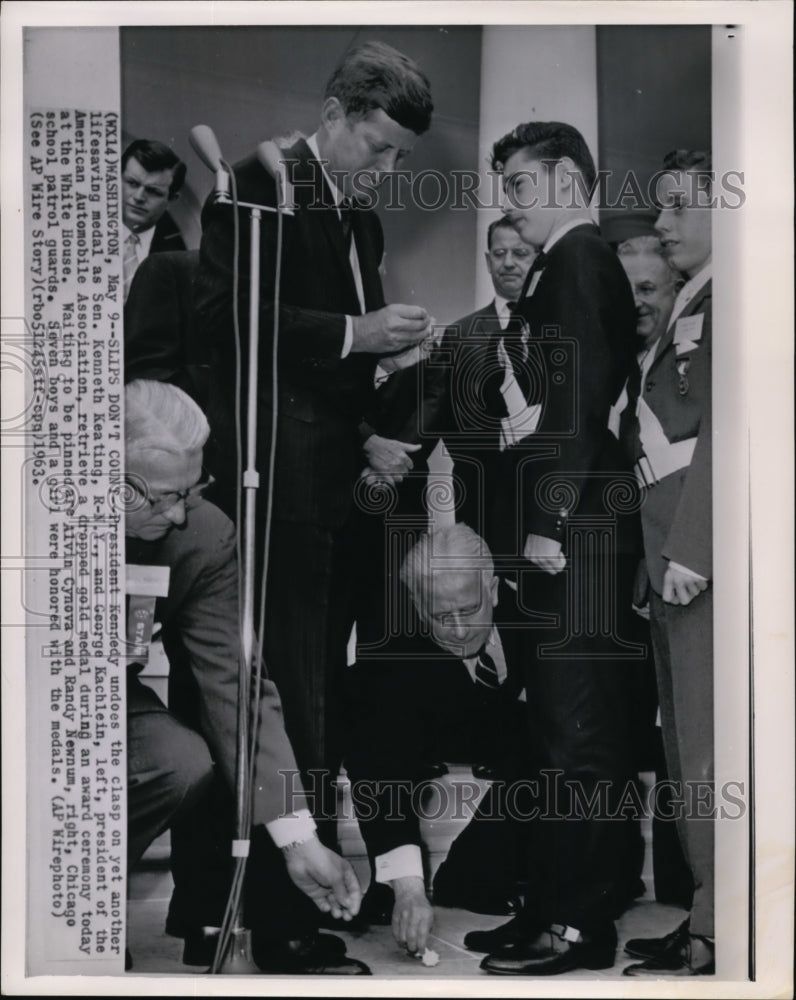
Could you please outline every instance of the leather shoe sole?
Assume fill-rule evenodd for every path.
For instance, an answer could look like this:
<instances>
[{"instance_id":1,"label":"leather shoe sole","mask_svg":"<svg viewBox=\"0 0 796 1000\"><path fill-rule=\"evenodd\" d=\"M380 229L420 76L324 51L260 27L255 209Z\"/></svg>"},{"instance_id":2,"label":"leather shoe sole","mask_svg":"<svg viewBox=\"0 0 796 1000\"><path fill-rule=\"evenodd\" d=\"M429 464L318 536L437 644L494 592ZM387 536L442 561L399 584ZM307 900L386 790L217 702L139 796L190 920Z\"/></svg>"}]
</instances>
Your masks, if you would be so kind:
<instances>
[{"instance_id":1,"label":"leather shoe sole","mask_svg":"<svg viewBox=\"0 0 796 1000\"><path fill-rule=\"evenodd\" d=\"M559 934L551 931L542 932L533 940L520 943L507 943L496 952L487 956L481 963L480 968L491 973L501 975L533 975L540 976L557 975L580 968L591 970L609 969L614 965L616 949L616 932L611 924L596 933L579 942L564 941Z\"/></svg>"},{"instance_id":2,"label":"leather shoe sole","mask_svg":"<svg viewBox=\"0 0 796 1000\"><path fill-rule=\"evenodd\" d=\"M517 949L515 958L507 957L503 952L485 957L480 964L481 970L500 975L557 975L580 968L591 970L599 970L611 968L615 962L615 948L588 942L577 944L572 942L563 950L529 948L525 951Z\"/></svg>"}]
</instances>

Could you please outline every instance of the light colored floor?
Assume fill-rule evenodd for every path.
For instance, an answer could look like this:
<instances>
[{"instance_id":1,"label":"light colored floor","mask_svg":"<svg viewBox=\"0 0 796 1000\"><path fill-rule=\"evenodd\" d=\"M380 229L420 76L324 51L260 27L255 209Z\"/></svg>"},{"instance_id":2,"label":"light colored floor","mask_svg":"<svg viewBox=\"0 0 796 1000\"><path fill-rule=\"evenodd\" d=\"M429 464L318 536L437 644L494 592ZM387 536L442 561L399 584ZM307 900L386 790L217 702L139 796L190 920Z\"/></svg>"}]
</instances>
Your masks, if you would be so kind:
<instances>
[{"instance_id":1,"label":"light colored floor","mask_svg":"<svg viewBox=\"0 0 796 1000\"><path fill-rule=\"evenodd\" d=\"M389 927L372 927L369 931L342 932L350 955L368 964L374 976L387 978L410 977L419 979L466 978L494 979L478 969L482 954L467 951L462 943L465 934L472 929L490 929L507 921L508 917L479 915L465 910L436 907L435 924L429 946L440 955L439 964L431 969L409 955L395 942ZM167 865L168 843L162 839L149 853L141 867L131 876L128 893L128 946L135 962L131 975L147 973L195 975L202 970L182 965L182 941L165 935L163 928L172 884ZM616 924L620 941L615 968L601 972L578 970L565 976L574 980L611 979L621 976L622 967L635 961L624 954L621 946L628 938L661 936L674 928L684 918L684 910L652 902L649 840L644 875L648 893L629 909ZM432 823L420 822L431 875L445 856L451 842L467 821L444 816ZM342 787L342 817L339 827L341 850L352 861L364 886L368 878L364 849L351 813L350 800ZM461 779L473 780L468 768L451 768L452 774L443 780L445 790ZM643 824L645 838L649 838L649 824ZM433 816L437 810L430 808L425 811Z\"/></svg>"}]
</instances>

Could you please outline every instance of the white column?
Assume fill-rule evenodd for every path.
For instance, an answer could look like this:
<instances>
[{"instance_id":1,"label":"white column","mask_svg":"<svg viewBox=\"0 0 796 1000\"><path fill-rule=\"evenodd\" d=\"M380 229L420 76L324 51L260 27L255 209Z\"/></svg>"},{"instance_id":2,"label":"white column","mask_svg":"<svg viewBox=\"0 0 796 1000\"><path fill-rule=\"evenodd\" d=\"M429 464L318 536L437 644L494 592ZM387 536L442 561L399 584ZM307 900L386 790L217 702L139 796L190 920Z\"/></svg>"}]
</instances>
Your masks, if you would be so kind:
<instances>
[{"instance_id":1,"label":"white column","mask_svg":"<svg viewBox=\"0 0 796 1000\"><path fill-rule=\"evenodd\" d=\"M581 131L596 161L598 132L596 59L596 29L592 26L484 26L483 31L481 75L481 91L478 165L482 174L480 202L495 205L478 212L476 257L477 261L474 309L491 299L493 288L483 260L488 225L501 214L492 192L498 193L500 187L488 175L492 144L519 123L534 120L556 120L573 125Z\"/></svg>"}]
</instances>

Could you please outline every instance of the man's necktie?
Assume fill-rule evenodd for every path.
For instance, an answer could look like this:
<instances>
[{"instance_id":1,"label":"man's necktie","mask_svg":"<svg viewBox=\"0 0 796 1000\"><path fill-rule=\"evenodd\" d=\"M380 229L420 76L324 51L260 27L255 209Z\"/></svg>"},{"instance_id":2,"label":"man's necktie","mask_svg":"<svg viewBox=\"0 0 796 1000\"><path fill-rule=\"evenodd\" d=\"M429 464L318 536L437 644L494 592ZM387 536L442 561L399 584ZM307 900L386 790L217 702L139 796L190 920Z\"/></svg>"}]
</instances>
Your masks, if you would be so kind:
<instances>
[{"instance_id":1,"label":"man's necktie","mask_svg":"<svg viewBox=\"0 0 796 1000\"><path fill-rule=\"evenodd\" d=\"M511 364L514 376L527 402L535 402L530 397L533 381L528 363L529 350L528 345L529 334L527 323L517 310L518 303L509 301L510 316L507 324L503 332L503 344Z\"/></svg>"},{"instance_id":2,"label":"man's necktie","mask_svg":"<svg viewBox=\"0 0 796 1000\"><path fill-rule=\"evenodd\" d=\"M340 214L344 243L347 251L350 252L352 238L353 224L353 209L351 199L345 198L340 205Z\"/></svg>"},{"instance_id":3,"label":"man's necktie","mask_svg":"<svg viewBox=\"0 0 796 1000\"><path fill-rule=\"evenodd\" d=\"M495 663L491 656L486 652L485 646L476 654L475 667L475 681L487 687L495 689L500 686L498 671Z\"/></svg>"},{"instance_id":4,"label":"man's necktie","mask_svg":"<svg viewBox=\"0 0 796 1000\"><path fill-rule=\"evenodd\" d=\"M124 299L127 300L131 284L139 264L137 252L137 248L141 241L137 234L131 232L124 243L123 266L124 292Z\"/></svg>"},{"instance_id":5,"label":"man's necktie","mask_svg":"<svg viewBox=\"0 0 796 1000\"><path fill-rule=\"evenodd\" d=\"M546 263L547 254L543 251L540 251L535 258L525 277L521 293L519 297L519 303L527 296L530 285L535 274L542 270Z\"/></svg>"}]
</instances>

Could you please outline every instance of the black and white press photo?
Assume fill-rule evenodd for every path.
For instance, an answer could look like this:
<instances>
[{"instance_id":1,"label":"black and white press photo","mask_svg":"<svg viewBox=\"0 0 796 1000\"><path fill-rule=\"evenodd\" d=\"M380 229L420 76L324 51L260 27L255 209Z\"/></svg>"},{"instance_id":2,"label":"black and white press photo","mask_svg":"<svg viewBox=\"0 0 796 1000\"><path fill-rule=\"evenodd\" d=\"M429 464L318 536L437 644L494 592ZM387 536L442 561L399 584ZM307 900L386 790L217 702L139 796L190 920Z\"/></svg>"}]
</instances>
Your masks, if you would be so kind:
<instances>
[{"instance_id":1,"label":"black and white press photo","mask_svg":"<svg viewBox=\"0 0 796 1000\"><path fill-rule=\"evenodd\" d=\"M792 176L789 5L772 3L394 4L8 4L4 8L3 296L4 690L4 989L23 994L140 990L144 993L343 993L393 988L396 994L511 992L788 996L793 940L792 463L786 407L792 396Z\"/></svg>"}]
</instances>

